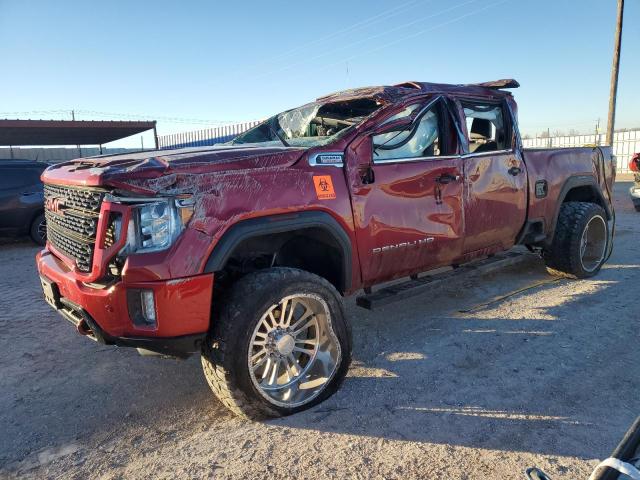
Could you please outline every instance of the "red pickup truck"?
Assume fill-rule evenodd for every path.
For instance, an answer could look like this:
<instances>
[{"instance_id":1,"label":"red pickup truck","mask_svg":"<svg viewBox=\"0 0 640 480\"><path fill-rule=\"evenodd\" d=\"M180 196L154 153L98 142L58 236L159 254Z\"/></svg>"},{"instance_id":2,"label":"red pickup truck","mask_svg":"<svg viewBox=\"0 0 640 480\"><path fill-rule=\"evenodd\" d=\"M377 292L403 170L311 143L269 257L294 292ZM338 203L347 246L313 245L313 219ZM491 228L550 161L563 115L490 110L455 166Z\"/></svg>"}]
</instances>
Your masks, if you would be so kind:
<instances>
[{"instance_id":1,"label":"red pickup truck","mask_svg":"<svg viewBox=\"0 0 640 480\"><path fill-rule=\"evenodd\" d=\"M507 89L519 86L513 79L480 84L454 85L415 82L342 91L278 114L226 144L210 147L152 151L80 159L49 167L44 173L48 242L36 259L46 300L85 336L106 344L131 347L177 357L200 353L206 378L217 397L234 412L250 417L283 416L309 407L331 396L344 378L351 359L351 336L341 297L387 281L450 265L456 266L493 255L520 243L540 253L551 270L582 279L598 273L610 250L614 215L611 194L616 167L610 148L523 149L517 127L516 103Z\"/></svg>"}]
</instances>

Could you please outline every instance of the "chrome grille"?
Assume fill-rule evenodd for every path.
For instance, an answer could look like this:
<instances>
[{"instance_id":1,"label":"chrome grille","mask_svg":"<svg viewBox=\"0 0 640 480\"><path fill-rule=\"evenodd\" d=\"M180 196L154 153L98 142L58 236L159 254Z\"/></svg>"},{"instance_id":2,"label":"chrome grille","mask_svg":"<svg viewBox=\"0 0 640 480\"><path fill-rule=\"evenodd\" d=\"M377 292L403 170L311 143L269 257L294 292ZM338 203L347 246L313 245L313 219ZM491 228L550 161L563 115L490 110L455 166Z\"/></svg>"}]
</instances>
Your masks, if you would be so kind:
<instances>
[{"instance_id":1,"label":"chrome grille","mask_svg":"<svg viewBox=\"0 0 640 480\"><path fill-rule=\"evenodd\" d=\"M71 238L67 237L60 233L54 228L52 229L48 224L47 239L55 248L69 258L74 260L78 269L85 272L89 272L91 268L94 250L94 244L84 243Z\"/></svg>"},{"instance_id":2,"label":"chrome grille","mask_svg":"<svg viewBox=\"0 0 640 480\"><path fill-rule=\"evenodd\" d=\"M73 232L89 241L94 238L97 228L97 221L98 217L94 216L87 216L75 215L69 212L65 212L64 215L58 215L48 210L45 213L47 223L54 225L60 229L64 229L68 231Z\"/></svg>"},{"instance_id":3,"label":"chrome grille","mask_svg":"<svg viewBox=\"0 0 640 480\"><path fill-rule=\"evenodd\" d=\"M70 208L81 211L99 213L102 201L107 191L100 189L71 187L49 184L45 184L44 189L45 198L59 198L64 199L65 205Z\"/></svg>"},{"instance_id":4,"label":"chrome grille","mask_svg":"<svg viewBox=\"0 0 640 480\"><path fill-rule=\"evenodd\" d=\"M101 189L72 187L45 184L44 188L45 200L45 214L47 222L47 238L53 247L74 262L78 270L85 272L91 271L97 233L99 214L102 202L107 191Z\"/></svg>"}]
</instances>

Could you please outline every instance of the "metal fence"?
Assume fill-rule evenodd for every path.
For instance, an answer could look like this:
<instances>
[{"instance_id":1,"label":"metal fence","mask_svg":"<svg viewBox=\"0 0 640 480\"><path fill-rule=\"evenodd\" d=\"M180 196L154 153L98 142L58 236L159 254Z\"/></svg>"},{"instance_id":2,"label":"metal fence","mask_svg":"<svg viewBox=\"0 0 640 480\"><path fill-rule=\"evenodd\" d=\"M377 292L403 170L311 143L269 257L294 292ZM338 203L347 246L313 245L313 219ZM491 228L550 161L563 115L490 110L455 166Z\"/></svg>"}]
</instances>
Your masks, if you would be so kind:
<instances>
[{"instance_id":1,"label":"metal fence","mask_svg":"<svg viewBox=\"0 0 640 480\"><path fill-rule=\"evenodd\" d=\"M592 134L588 135L560 136L544 138L535 138L523 139L523 144L525 148L551 148L574 147L589 145L604 145L606 134ZM617 169L618 173L629 173L628 166L632 156L636 152L640 152L640 130L630 130L632 131L616 132L613 139L613 152L617 159Z\"/></svg>"},{"instance_id":2,"label":"metal fence","mask_svg":"<svg viewBox=\"0 0 640 480\"><path fill-rule=\"evenodd\" d=\"M207 146L225 142L234 138L238 135L260 123L259 121L253 121L199 130L161 136L158 137L159 148L163 149L188 147Z\"/></svg>"}]
</instances>

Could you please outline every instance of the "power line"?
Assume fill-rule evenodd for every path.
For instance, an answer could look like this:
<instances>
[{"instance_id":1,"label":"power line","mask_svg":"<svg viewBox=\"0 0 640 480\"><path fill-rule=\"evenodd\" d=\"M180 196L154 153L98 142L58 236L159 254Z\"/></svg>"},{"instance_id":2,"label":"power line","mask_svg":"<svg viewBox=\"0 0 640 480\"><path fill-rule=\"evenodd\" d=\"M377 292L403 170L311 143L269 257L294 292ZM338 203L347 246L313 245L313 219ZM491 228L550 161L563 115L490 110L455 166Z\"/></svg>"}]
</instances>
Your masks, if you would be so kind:
<instances>
[{"instance_id":1,"label":"power line","mask_svg":"<svg viewBox=\"0 0 640 480\"><path fill-rule=\"evenodd\" d=\"M450 24L454 23L463 19L507 2L511 0L500 0L500 1L489 4L483 7L438 24L432 26L428 28L413 33L413 34L400 37L393 41L385 43L385 44L369 50L359 52L349 57L341 59L341 60L320 66L318 70L323 71L329 68L334 67L363 56L383 50L393 45L404 42L409 39L416 37ZM446 10L450 10L478 0L470 0ZM289 79L298 77L303 74L299 74L288 77ZM444 13L442 12L438 14L431 15L434 16ZM417 20L414 23L421 20Z\"/></svg>"},{"instance_id":2,"label":"power line","mask_svg":"<svg viewBox=\"0 0 640 480\"><path fill-rule=\"evenodd\" d=\"M420 0L411 0L379 13L349 26L330 33L319 38L300 44L292 49L281 53L271 58L271 60L275 60L285 58L310 46L316 45L346 33L351 32L376 23L387 20L390 17L398 15L401 11L405 10L408 6L416 4ZM434 0L430 0L425 3L430 3Z\"/></svg>"},{"instance_id":3,"label":"power line","mask_svg":"<svg viewBox=\"0 0 640 480\"><path fill-rule=\"evenodd\" d=\"M297 66L317 59L335 54L335 52L341 51L370 41L384 36L396 31L406 29L406 28L429 19L436 17L469 4L477 2L479 0L468 0L440 11L397 26L383 31L374 35L362 38L356 41L344 44L337 48L311 57L307 57L302 61L280 67L271 71L256 76L255 78L261 78L269 76L282 71L289 70ZM337 63L344 63L344 59ZM387 44L394 44L398 42L392 42ZM348 57L350 59L357 57ZM492 3L489 7L493 5Z\"/></svg>"}]
</instances>

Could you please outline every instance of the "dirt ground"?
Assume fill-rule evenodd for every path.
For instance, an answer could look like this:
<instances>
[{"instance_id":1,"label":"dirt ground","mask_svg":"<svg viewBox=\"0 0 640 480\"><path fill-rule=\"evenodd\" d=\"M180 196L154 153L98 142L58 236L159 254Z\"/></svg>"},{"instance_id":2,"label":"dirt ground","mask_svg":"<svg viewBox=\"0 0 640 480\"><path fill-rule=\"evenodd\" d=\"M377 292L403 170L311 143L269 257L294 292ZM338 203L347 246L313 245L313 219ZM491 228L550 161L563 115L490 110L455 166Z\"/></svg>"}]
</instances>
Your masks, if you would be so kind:
<instances>
[{"instance_id":1,"label":"dirt ground","mask_svg":"<svg viewBox=\"0 0 640 480\"><path fill-rule=\"evenodd\" d=\"M0 477L41 478L399 478L522 479L525 467L538 465L554 479L586 479L599 458L607 457L640 410L640 307L635 299L640 281L640 214L635 213L626 194L629 183L619 182L616 187L618 221L614 254L599 276L589 281L552 280L537 260L484 276L461 278L421 296L370 313L355 306L353 298L346 301L354 333L354 363L342 389L333 398L309 411L288 418L256 423L234 418L214 399L203 378L198 357L183 361L139 357L135 350L101 346L80 336L43 302L33 259L37 248L25 242L0 245ZM526 287L533 287L507 298L486 302Z\"/></svg>"}]
</instances>

